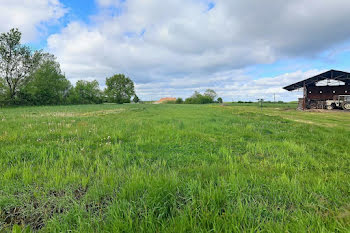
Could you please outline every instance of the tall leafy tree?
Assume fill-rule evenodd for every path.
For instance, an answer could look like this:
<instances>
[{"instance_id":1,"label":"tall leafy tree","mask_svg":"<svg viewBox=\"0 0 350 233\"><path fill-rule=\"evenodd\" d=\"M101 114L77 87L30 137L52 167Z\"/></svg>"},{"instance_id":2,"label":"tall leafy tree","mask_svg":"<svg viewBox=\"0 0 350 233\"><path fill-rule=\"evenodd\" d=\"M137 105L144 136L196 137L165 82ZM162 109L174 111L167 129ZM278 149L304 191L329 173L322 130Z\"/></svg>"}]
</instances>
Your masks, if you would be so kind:
<instances>
[{"instance_id":1,"label":"tall leafy tree","mask_svg":"<svg viewBox=\"0 0 350 233\"><path fill-rule=\"evenodd\" d=\"M108 99L109 102L118 103L120 104L125 103L129 103L132 96L135 95L134 84L132 80L128 77L127 77L123 74L118 74L106 79L106 83L107 87L105 90L105 94L107 95Z\"/></svg>"},{"instance_id":2,"label":"tall leafy tree","mask_svg":"<svg viewBox=\"0 0 350 233\"><path fill-rule=\"evenodd\" d=\"M207 89L204 94L204 96L209 97L213 102L217 96L217 94L214 90L210 89Z\"/></svg>"},{"instance_id":3,"label":"tall leafy tree","mask_svg":"<svg viewBox=\"0 0 350 233\"><path fill-rule=\"evenodd\" d=\"M191 98L200 98L202 96L200 92L196 91L192 94Z\"/></svg>"},{"instance_id":4,"label":"tall leafy tree","mask_svg":"<svg viewBox=\"0 0 350 233\"><path fill-rule=\"evenodd\" d=\"M30 104L41 105L55 105L62 104L66 103L66 98L68 94L71 87L70 83L62 73L60 67L58 63L54 61L49 60L40 65L40 66L32 75L29 80L25 87L20 91L21 96L23 100Z\"/></svg>"},{"instance_id":5,"label":"tall leafy tree","mask_svg":"<svg viewBox=\"0 0 350 233\"><path fill-rule=\"evenodd\" d=\"M21 32L18 31L18 29L12 29L6 33L2 33L0 36L0 75L5 81L8 92L9 98L13 103L19 90L28 80L28 78L31 74L38 66L42 57L42 51L32 52L29 47L20 44L21 36Z\"/></svg>"},{"instance_id":6,"label":"tall leafy tree","mask_svg":"<svg viewBox=\"0 0 350 233\"><path fill-rule=\"evenodd\" d=\"M77 104L87 104L98 103L102 103L102 95L101 91L99 87L99 83L96 80L89 82L90 81L78 80L74 88L72 90L70 94L70 103Z\"/></svg>"}]
</instances>

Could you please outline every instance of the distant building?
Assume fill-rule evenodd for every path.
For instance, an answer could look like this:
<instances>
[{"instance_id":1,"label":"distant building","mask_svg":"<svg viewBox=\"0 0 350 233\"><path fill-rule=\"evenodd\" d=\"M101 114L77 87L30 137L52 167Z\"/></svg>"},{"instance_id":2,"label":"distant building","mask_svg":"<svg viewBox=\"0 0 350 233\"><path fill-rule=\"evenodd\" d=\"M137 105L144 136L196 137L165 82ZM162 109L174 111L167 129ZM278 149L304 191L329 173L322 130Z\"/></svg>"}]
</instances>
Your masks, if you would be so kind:
<instances>
[{"instance_id":1,"label":"distant building","mask_svg":"<svg viewBox=\"0 0 350 233\"><path fill-rule=\"evenodd\" d=\"M176 101L176 98L170 97L164 97L166 98L161 98L161 99L155 102L154 103L154 104L158 104L165 103L169 101Z\"/></svg>"},{"instance_id":2,"label":"distant building","mask_svg":"<svg viewBox=\"0 0 350 233\"><path fill-rule=\"evenodd\" d=\"M321 109L328 108L327 103L329 103L329 100L335 100L339 99L339 96L350 95L350 73L336 70L331 70L299 82L292 84L283 88L286 90L291 91L303 89L303 98L299 98L299 109Z\"/></svg>"}]
</instances>

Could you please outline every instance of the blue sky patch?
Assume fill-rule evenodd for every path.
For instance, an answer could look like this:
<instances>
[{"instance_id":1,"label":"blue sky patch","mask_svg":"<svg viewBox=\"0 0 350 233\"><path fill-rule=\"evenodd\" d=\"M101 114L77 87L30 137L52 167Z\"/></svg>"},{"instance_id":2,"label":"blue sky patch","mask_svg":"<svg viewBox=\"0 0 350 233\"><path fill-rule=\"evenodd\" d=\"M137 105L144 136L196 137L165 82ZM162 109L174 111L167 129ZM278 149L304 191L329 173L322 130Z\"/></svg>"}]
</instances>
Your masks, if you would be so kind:
<instances>
[{"instance_id":1,"label":"blue sky patch","mask_svg":"<svg viewBox=\"0 0 350 233\"><path fill-rule=\"evenodd\" d=\"M209 11L213 9L214 7L215 9L216 4L214 2L210 2L208 5L208 9L207 10Z\"/></svg>"}]
</instances>

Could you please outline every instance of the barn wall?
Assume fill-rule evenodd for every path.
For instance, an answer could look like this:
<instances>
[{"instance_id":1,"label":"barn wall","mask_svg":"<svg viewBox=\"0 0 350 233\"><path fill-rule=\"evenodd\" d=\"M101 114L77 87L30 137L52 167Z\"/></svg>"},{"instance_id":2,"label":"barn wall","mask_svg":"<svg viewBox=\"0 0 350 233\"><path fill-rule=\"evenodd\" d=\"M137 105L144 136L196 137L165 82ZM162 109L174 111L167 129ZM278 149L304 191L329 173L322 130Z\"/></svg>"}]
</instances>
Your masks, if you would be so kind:
<instances>
[{"instance_id":1,"label":"barn wall","mask_svg":"<svg viewBox=\"0 0 350 233\"><path fill-rule=\"evenodd\" d=\"M350 95L350 85L344 85L342 86L311 86L307 87L307 97L308 99L317 100L328 100L336 98L337 95Z\"/></svg>"}]
</instances>

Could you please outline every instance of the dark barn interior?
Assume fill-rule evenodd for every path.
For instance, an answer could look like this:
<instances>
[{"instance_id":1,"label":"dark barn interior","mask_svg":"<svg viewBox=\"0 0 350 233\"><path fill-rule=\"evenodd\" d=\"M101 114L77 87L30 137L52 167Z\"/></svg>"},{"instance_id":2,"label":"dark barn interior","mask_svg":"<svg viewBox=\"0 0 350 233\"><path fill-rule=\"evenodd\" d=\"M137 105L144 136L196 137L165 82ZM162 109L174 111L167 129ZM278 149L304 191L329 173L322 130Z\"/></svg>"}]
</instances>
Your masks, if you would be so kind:
<instances>
[{"instance_id":1,"label":"dark barn interior","mask_svg":"<svg viewBox=\"0 0 350 233\"><path fill-rule=\"evenodd\" d=\"M344 97L345 96L350 95L350 73L336 70L331 70L302 81L292 84L283 88L286 90L291 91L298 90L302 89L304 93L303 98L299 99L299 109L322 109L327 108L327 103L329 106L330 100L339 100L340 96ZM321 82L326 85L318 85Z\"/></svg>"}]
</instances>

